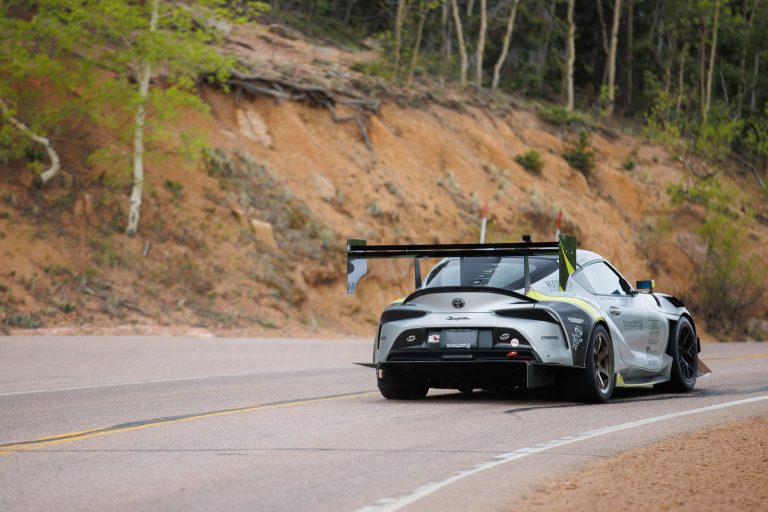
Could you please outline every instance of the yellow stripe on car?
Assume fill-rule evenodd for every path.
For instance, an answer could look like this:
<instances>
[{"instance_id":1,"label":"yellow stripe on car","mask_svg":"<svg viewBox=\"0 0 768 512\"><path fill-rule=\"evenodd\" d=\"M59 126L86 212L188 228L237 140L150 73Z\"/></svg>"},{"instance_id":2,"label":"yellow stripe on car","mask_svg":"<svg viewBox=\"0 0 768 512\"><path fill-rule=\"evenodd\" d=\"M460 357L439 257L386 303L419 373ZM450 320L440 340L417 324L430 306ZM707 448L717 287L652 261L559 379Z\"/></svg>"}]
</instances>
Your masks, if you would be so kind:
<instances>
[{"instance_id":1,"label":"yellow stripe on car","mask_svg":"<svg viewBox=\"0 0 768 512\"><path fill-rule=\"evenodd\" d=\"M597 320L601 320L603 319L598 310L587 301L573 297L561 296L550 296L532 289L526 292L526 296L541 301L545 301L566 302L574 305L585 311L592 317Z\"/></svg>"}]
</instances>

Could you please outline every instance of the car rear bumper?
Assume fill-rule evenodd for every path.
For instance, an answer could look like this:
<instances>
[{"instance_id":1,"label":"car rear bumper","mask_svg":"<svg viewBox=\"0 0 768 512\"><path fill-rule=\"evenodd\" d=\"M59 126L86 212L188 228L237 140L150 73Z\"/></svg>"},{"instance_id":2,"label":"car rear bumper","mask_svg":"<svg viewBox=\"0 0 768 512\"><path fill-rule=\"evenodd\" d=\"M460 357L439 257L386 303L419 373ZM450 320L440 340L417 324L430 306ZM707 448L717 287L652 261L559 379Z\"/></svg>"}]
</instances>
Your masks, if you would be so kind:
<instances>
[{"instance_id":1,"label":"car rear bumper","mask_svg":"<svg viewBox=\"0 0 768 512\"><path fill-rule=\"evenodd\" d=\"M516 361L512 360L492 361L467 361L453 360L451 361L394 361L382 362L377 365L380 380L383 372L395 372L400 380L416 385L426 385L432 388L459 388L463 387L482 388L516 387L529 388L556 385L559 376L569 367L542 364L534 361Z\"/></svg>"}]
</instances>

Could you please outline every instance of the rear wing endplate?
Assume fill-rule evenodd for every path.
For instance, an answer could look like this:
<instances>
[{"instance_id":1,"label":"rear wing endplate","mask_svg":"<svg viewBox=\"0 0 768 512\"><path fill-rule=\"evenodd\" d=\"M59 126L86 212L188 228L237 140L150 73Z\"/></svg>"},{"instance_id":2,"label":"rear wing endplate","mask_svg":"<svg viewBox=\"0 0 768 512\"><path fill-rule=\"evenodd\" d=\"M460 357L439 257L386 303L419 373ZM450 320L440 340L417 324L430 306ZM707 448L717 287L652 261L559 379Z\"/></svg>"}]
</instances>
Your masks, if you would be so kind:
<instances>
[{"instance_id":1,"label":"rear wing endplate","mask_svg":"<svg viewBox=\"0 0 768 512\"><path fill-rule=\"evenodd\" d=\"M524 237L524 243L460 244L405 245L367 245L365 240L351 239L347 240L347 294L353 295L361 278L367 273L367 260L375 258L413 258L415 270L415 286L418 290L421 286L420 258L469 257L508 256L521 256L525 258L524 266L526 291L531 287L528 263L528 256L552 255L557 254L559 258L559 283L561 291L565 291L568 279L576 267L576 238L571 236L560 235L558 240L553 242L532 242L528 236Z\"/></svg>"}]
</instances>

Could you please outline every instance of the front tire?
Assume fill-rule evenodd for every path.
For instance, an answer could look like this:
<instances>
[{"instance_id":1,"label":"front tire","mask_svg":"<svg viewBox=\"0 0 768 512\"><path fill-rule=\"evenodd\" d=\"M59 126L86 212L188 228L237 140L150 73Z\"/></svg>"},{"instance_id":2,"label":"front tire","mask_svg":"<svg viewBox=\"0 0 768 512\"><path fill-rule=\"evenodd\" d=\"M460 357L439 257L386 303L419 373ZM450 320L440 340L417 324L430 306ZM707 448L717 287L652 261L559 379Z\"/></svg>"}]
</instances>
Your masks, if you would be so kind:
<instances>
[{"instance_id":1,"label":"front tire","mask_svg":"<svg viewBox=\"0 0 768 512\"><path fill-rule=\"evenodd\" d=\"M615 385L614 362L614 354L612 341L608 332L603 326L598 325L593 330L587 349L585 368L576 375L576 391L580 400L589 403L605 403L611 398Z\"/></svg>"},{"instance_id":2,"label":"front tire","mask_svg":"<svg viewBox=\"0 0 768 512\"><path fill-rule=\"evenodd\" d=\"M689 392L694 388L698 373L698 348L695 331L689 319L682 316L675 326L675 334L671 337L667 352L673 359L669 381L657 385L656 388L663 391L681 393Z\"/></svg>"}]
</instances>

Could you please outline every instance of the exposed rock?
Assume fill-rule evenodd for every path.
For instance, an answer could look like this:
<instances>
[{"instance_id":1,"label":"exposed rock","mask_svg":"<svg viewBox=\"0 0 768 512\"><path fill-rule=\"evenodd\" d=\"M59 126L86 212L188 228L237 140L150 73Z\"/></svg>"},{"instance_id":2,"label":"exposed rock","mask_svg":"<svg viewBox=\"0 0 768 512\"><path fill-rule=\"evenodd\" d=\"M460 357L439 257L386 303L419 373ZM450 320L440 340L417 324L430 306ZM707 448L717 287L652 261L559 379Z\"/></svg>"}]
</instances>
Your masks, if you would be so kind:
<instances>
[{"instance_id":1,"label":"exposed rock","mask_svg":"<svg viewBox=\"0 0 768 512\"><path fill-rule=\"evenodd\" d=\"M331 202L335 200L336 196L336 189L332 183L328 178L321 174L317 172L312 172L312 177L315 184L318 192L320 196L323 200L327 202Z\"/></svg>"},{"instance_id":2,"label":"exposed rock","mask_svg":"<svg viewBox=\"0 0 768 512\"><path fill-rule=\"evenodd\" d=\"M255 111L248 109L237 109L236 114L239 128L241 132L245 137L258 142L267 148L273 148L273 140L264 121Z\"/></svg>"},{"instance_id":3,"label":"exposed rock","mask_svg":"<svg viewBox=\"0 0 768 512\"><path fill-rule=\"evenodd\" d=\"M251 228L258 244L263 247L271 249L278 249L277 243L274 237L274 233L272 225L268 222L253 218L250 221Z\"/></svg>"}]
</instances>

